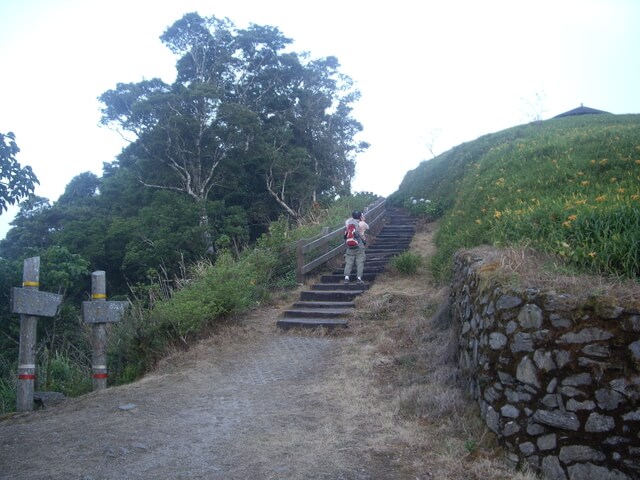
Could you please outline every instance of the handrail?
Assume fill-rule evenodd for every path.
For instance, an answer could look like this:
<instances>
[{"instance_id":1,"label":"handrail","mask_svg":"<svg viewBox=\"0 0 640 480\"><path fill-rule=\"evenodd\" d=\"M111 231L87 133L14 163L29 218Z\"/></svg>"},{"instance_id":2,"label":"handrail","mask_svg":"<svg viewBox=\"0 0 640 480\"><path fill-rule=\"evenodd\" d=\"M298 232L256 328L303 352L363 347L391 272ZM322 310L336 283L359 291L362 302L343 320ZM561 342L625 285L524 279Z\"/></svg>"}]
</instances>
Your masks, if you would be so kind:
<instances>
[{"instance_id":1,"label":"handrail","mask_svg":"<svg viewBox=\"0 0 640 480\"><path fill-rule=\"evenodd\" d=\"M298 283L304 283L305 274L325 263L344 251L346 247L343 242L330 250L330 244L335 240L342 237L344 230L344 225L340 225L329 233L329 227L324 227L322 232L317 236L307 239L300 239L297 243L297 264L296 275ZM365 218L369 226L369 230L373 236L378 232L384 218L386 211L386 202L383 198L382 200L366 208L364 211ZM320 249L320 255L305 264L305 254Z\"/></svg>"}]
</instances>

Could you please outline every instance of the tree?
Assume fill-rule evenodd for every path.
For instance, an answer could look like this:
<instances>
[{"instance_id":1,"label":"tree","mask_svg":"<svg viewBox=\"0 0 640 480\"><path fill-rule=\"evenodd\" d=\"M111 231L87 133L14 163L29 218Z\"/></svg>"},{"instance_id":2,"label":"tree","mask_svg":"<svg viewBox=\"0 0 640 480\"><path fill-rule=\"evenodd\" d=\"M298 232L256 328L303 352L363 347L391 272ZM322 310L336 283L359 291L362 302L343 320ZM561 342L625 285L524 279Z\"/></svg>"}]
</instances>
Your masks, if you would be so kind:
<instances>
[{"instance_id":1,"label":"tree","mask_svg":"<svg viewBox=\"0 0 640 480\"><path fill-rule=\"evenodd\" d=\"M252 25L246 30L238 30L230 21L189 13L169 27L160 39L178 57L176 82L169 86L158 79L120 85L102 94L102 122L133 135L134 140L118 158L119 165L136 171L140 182L147 187L169 190L188 195L196 204L207 252L213 252L213 238L209 220L207 203L238 192L237 188L250 185L251 189L242 192L247 199L242 205L249 209L249 200L262 192L294 218L298 218L308 199L323 193L348 192L355 169L353 153L366 145L353 143L353 135L362 129L351 117L349 104L357 99L357 95L341 87L352 88L348 77L339 75L335 57L313 62L300 55L282 51L292 41L282 35L277 28ZM263 183L254 182L257 174Z\"/></svg>"},{"instance_id":2,"label":"tree","mask_svg":"<svg viewBox=\"0 0 640 480\"><path fill-rule=\"evenodd\" d=\"M15 142L15 136L11 131L6 134L0 133L0 215L7 210L8 205L13 205L22 198L25 198L32 194L38 181L30 166L21 167L15 157L20 150Z\"/></svg>"}]
</instances>

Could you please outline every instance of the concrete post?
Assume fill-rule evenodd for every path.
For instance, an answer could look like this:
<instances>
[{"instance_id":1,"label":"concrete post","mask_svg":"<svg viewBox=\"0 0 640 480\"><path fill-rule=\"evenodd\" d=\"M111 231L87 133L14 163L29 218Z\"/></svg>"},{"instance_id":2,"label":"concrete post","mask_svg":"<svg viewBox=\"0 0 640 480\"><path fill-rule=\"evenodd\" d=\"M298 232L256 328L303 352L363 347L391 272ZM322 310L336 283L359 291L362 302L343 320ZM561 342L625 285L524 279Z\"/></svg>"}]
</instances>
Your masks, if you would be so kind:
<instances>
[{"instance_id":1,"label":"concrete post","mask_svg":"<svg viewBox=\"0 0 640 480\"><path fill-rule=\"evenodd\" d=\"M39 279L40 257L31 257L24 260L23 275L23 288L12 288L11 293L11 312L20 314L20 336L18 366L17 401L17 411L33 411L33 400L36 377L36 350L37 316L55 316L63 296L39 291Z\"/></svg>"},{"instance_id":2,"label":"concrete post","mask_svg":"<svg viewBox=\"0 0 640 480\"><path fill-rule=\"evenodd\" d=\"M92 325L92 341L93 345L92 367L93 389L98 390L106 389L108 376L107 366L106 343L106 323L99 322ZM106 275L104 271L96 271L92 273L92 301L97 302L106 302Z\"/></svg>"},{"instance_id":3,"label":"concrete post","mask_svg":"<svg viewBox=\"0 0 640 480\"><path fill-rule=\"evenodd\" d=\"M37 317L33 315L20 314L20 336L18 370L17 399L17 411L23 412L33 410L33 398L36 375L36 354L35 350L37 325ZM39 277L40 257L25 258L23 270L23 288L30 290L39 290Z\"/></svg>"},{"instance_id":4,"label":"concrete post","mask_svg":"<svg viewBox=\"0 0 640 480\"><path fill-rule=\"evenodd\" d=\"M96 271L92 273L92 290L91 301L82 303L82 311L84 323L92 323L92 381L94 390L101 390L107 388L108 371L107 368L107 339L106 324L119 321L123 314L128 302L106 301L106 277L104 271Z\"/></svg>"}]
</instances>

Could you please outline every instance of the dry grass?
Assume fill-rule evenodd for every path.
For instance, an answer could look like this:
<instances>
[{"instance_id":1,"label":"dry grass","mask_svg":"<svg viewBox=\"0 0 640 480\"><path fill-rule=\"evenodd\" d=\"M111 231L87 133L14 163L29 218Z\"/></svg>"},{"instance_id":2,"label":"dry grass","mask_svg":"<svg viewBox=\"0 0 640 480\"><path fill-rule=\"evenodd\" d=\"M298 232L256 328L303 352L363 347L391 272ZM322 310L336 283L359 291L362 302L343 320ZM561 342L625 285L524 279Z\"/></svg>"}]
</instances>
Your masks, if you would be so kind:
<instances>
[{"instance_id":1,"label":"dry grass","mask_svg":"<svg viewBox=\"0 0 640 480\"><path fill-rule=\"evenodd\" d=\"M514 285L519 288L534 288L550 290L581 296L605 296L615 298L621 304L636 307L640 294L640 283L632 280L592 275L574 275L563 264L562 260L556 257L538 252L528 248L505 248L501 249L485 246L468 251L484 260L483 271L505 283Z\"/></svg>"},{"instance_id":2,"label":"dry grass","mask_svg":"<svg viewBox=\"0 0 640 480\"><path fill-rule=\"evenodd\" d=\"M409 462L418 479L507 479L530 480L537 478L533 473L517 472L508 464L495 436L489 431L480 418L477 406L462 390L458 379L457 358L457 339L448 315L448 289L434 285L425 263L415 275L405 277L393 271L379 277L369 291L357 300L357 314L351 323L350 336L361 345L353 350L352 362L369 366L374 379L370 387L387 400L379 403L378 408L391 408L393 412L394 434L378 442L373 448ZM431 228L428 224L414 239L409 250L427 260L434 252ZM385 415L389 412L374 411L374 415ZM362 366L362 375L366 377L366 367Z\"/></svg>"},{"instance_id":3,"label":"dry grass","mask_svg":"<svg viewBox=\"0 0 640 480\"><path fill-rule=\"evenodd\" d=\"M325 458L325 473L339 470L338 465L346 465L358 459L379 475L375 478L401 479L478 480L494 479L533 480L538 477L530 473L516 471L507 463L494 435L488 430L480 418L477 406L460 388L456 363L457 344L447 311L448 288L434 286L425 261L415 276L406 277L392 271L379 277L368 292L358 298L356 313L350 320L350 329L330 332L322 330L293 330L274 333L274 320L292 299L284 299L268 309L255 312L241 321L224 326L210 339L165 360L159 370L168 373L188 368L198 371L223 359L251 353L253 347L270 335L332 336L338 344L330 371L322 380L300 389L299 396L312 402L315 417L313 434L301 428L288 427L286 436L263 439L261 445L268 444L271 457L282 451L296 457L298 464L314 469L318 458ZM434 250L431 231L428 226L414 237L410 250L427 260ZM308 405L303 409L298 399L286 409L291 417L309 417ZM290 421L283 418L273 418L274 425ZM252 455L258 459L262 455L257 446ZM253 450L253 442L246 442L244 449Z\"/></svg>"}]
</instances>

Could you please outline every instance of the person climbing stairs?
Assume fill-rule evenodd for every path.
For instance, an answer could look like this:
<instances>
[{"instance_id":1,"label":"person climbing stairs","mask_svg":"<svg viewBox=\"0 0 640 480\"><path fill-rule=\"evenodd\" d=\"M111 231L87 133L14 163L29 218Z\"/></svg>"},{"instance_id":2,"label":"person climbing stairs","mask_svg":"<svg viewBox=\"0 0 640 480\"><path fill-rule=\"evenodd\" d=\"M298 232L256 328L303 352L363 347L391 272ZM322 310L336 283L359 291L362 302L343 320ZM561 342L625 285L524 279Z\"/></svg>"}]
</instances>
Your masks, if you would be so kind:
<instances>
[{"instance_id":1,"label":"person climbing stairs","mask_svg":"<svg viewBox=\"0 0 640 480\"><path fill-rule=\"evenodd\" d=\"M388 208L386 221L380 232L370 240L367 252L363 277L364 284L356 283L356 277L355 273L351 275L349 284L344 282L343 269L337 269L320 277L320 282L312 285L310 290L301 292L299 300L294 303L291 308L287 309L277 321L277 326L282 329L287 329L297 327L308 327L312 328L323 327L330 329L338 327L346 328L348 324L348 317L352 314L355 307L355 298L366 291L379 273L383 272L391 258L407 250L415 232L415 218L407 214L402 209Z\"/></svg>"}]
</instances>

